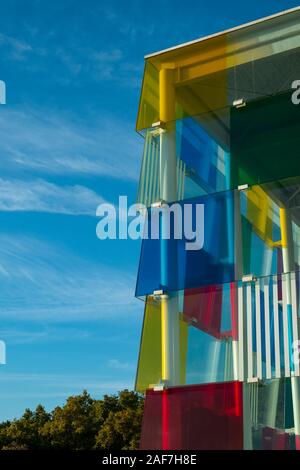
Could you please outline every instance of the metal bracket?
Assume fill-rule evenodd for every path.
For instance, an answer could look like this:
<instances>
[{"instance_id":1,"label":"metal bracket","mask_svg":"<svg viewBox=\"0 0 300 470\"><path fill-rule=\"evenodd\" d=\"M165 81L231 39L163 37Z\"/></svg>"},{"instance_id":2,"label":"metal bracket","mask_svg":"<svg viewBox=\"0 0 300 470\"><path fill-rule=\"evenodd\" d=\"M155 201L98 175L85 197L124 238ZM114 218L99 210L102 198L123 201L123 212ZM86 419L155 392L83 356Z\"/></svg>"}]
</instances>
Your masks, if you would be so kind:
<instances>
[{"instance_id":1,"label":"metal bracket","mask_svg":"<svg viewBox=\"0 0 300 470\"><path fill-rule=\"evenodd\" d=\"M158 121L153 123L152 123L150 132L151 136L152 137L156 137L166 132L166 124L162 121Z\"/></svg>"},{"instance_id":2,"label":"metal bracket","mask_svg":"<svg viewBox=\"0 0 300 470\"><path fill-rule=\"evenodd\" d=\"M165 389L165 385L163 384L158 384L154 386L153 389L155 391L163 391Z\"/></svg>"},{"instance_id":3,"label":"metal bracket","mask_svg":"<svg viewBox=\"0 0 300 470\"><path fill-rule=\"evenodd\" d=\"M247 184L241 184L243 185L239 185L237 189L240 191L243 191L249 189L249 185Z\"/></svg>"},{"instance_id":4,"label":"metal bracket","mask_svg":"<svg viewBox=\"0 0 300 470\"><path fill-rule=\"evenodd\" d=\"M166 201L162 200L158 200L160 201L157 201L151 204L151 208L157 209L155 208L161 208L162 206L162 205L166 204Z\"/></svg>"},{"instance_id":5,"label":"metal bracket","mask_svg":"<svg viewBox=\"0 0 300 470\"><path fill-rule=\"evenodd\" d=\"M257 377L251 377L253 378L248 378L247 381L247 383L257 383L259 382L259 378Z\"/></svg>"},{"instance_id":6,"label":"metal bracket","mask_svg":"<svg viewBox=\"0 0 300 470\"><path fill-rule=\"evenodd\" d=\"M161 288L161 290L154 290L153 292L153 296L160 296L164 294L164 292Z\"/></svg>"},{"instance_id":7,"label":"metal bracket","mask_svg":"<svg viewBox=\"0 0 300 470\"><path fill-rule=\"evenodd\" d=\"M168 297L165 291L161 290L157 290L153 291L153 299L156 300L160 300L164 298L167 298Z\"/></svg>"},{"instance_id":8,"label":"metal bracket","mask_svg":"<svg viewBox=\"0 0 300 470\"><path fill-rule=\"evenodd\" d=\"M246 105L246 103L243 98L241 98L233 101L233 105L235 108L239 108L247 106Z\"/></svg>"},{"instance_id":9,"label":"metal bracket","mask_svg":"<svg viewBox=\"0 0 300 470\"><path fill-rule=\"evenodd\" d=\"M153 128L165 128L165 124L166 126L165 122L161 121L157 121L151 124L152 129Z\"/></svg>"}]
</instances>

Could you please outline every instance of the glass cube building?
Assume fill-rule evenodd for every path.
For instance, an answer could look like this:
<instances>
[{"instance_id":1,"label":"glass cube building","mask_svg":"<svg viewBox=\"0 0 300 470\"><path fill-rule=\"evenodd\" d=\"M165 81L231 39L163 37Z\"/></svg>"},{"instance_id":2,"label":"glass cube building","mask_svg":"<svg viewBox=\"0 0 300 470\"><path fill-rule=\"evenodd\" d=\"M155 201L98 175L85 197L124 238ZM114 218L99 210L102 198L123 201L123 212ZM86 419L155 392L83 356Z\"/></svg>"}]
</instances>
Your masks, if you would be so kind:
<instances>
[{"instance_id":1,"label":"glass cube building","mask_svg":"<svg viewBox=\"0 0 300 470\"><path fill-rule=\"evenodd\" d=\"M300 449L299 306L300 282L300 106L291 99L300 83L300 7L157 53L146 57L136 129L145 138L137 201L147 207L147 226L153 224L153 213L158 212L158 237L145 238L142 243L136 290L136 294L145 304L136 383L136 390L146 395L140 447L144 449ZM187 249L188 238L181 221L173 217L169 237L164 236L165 223L174 203L184 211L188 205L191 214L202 208L201 245L199 249ZM181 237L174 235L179 229Z\"/></svg>"}]
</instances>

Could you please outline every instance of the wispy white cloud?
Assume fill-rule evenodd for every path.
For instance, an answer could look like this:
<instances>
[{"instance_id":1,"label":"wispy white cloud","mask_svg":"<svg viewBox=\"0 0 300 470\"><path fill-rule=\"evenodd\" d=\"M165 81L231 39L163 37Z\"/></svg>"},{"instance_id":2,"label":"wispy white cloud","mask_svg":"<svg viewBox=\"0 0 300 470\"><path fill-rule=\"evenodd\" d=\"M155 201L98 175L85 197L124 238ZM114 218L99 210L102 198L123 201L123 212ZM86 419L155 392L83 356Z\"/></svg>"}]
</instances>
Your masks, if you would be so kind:
<instances>
[{"instance_id":1,"label":"wispy white cloud","mask_svg":"<svg viewBox=\"0 0 300 470\"><path fill-rule=\"evenodd\" d=\"M121 49L113 49L109 51L93 50L88 54L90 71L92 75L97 79L108 79L112 80L115 78L120 79L120 75L116 72L116 68L122 67L121 59L123 55Z\"/></svg>"},{"instance_id":2,"label":"wispy white cloud","mask_svg":"<svg viewBox=\"0 0 300 470\"><path fill-rule=\"evenodd\" d=\"M96 329L89 326L91 324L81 323L77 326L73 326L72 323L68 323L62 327L62 325L44 324L28 322L17 326L10 325L10 321L6 321L5 326L3 320L0 332L0 340L5 341L8 347L19 344L40 344L59 343L82 342L92 342L110 345L127 345L131 343L131 339L130 335L125 335L123 331L114 331L107 335L105 331L99 329L99 325ZM113 362L112 367L118 365ZM126 317L125 322L129 321Z\"/></svg>"},{"instance_id":3,"label":"wispy white cloud","mask_svg":"<svg viewBox=\"0 0 300 470\"><path fill-rule=\"evenodd\" d=\"M1 267L0 276L1 293L0 300L0 316L7 319L44 320L55 322L63 322L89 320L96 320L106 318L131 317L140 312L141 302L134 299L135 274L95 262L85 260L56 245L50 245L33 238L19 237L0 235L0 263Z\"/></svg>"},{"instance_id":4,"label":"wispy white cloud","mask_svg":"<svg viewBox=\"0 0 300 470\"><path fill-rule=\"evenodd\" d=\"M0 397L2 405L0 409L1 413L1 421L12 419L23 414L25 408L29 408L33 409L41 402L49 412L56 406L63 406L69 396L82 394L83 390L87 390L96 399L100 399L106 394L115 394L124 389L133 389L134 385L134 378L130 375L121 379L110 377L107 373L97 371L93 374L69 374L66 372L62 374L52 374L42 373L38 374L26 373L13 373L7 371L6 366L2 366L0 376Z\"/></svg>"},{"instance_id":5,"label":"wispy white cloud","mask_svg":"<svg viewBox=\"0 0 300 470\"><path fill-rule=\"evenodd\" d=\"M56 56L71 74L72 75L77 75L82 71L83 67L82 63L78 61L78 58L75 59L74 57L63 49L59 47L56 51Z\"/></svg>"},{"instance_id":6,"label":"wispy white cloud","mask_svg":"<svg viewBox=\"0 0 300 470\"><path fill-rule=\"evenodd\" d=\"M122 370L132 370L136 368L136 364L131 363L123 361L121 361L118 359L110 359L108 363L108 366L113 369Z\"/></svg>"},{"instance_id":7,"label":"wispy white cloud","mask_svg":"<svg viewBox=\"0 0 300 470\"><path fill-rule=\"evenodd\" d=\"M4 47L5 49L8 53L8 57L13 60L24 60L27 54L28 53L32 51L32 49L31 45L24 41L11 36L0 33L0 48L2 45L2 51Z\"/></svg>"},{"instance_id":8,"label":"wispy white cloud","mask_svg":"<svg viewBox=\"0 0 300 470\"><path fill-rule=\"evenodd\" d=\"M0 169L14 173L28 171L32 172L62 175L80 174L93 176L98 175L119 179L137 181L139 174L140 155L142 148L142 140L133 131L132 127L127 123L112 116L105 116L88 125L72 116L68 116L42 110L30 109L23 110L7 108L0 112L0 150L1 154Z\"/></svg>"},{"instance_id":9,"label":"wispy white cloud","mask_svg":"<svg viewBox=\"0 0 300 470\"><path fill-rule=\"evenodd\" d=\"M79 185L71 186L61 186L39 179L31 181L14 180L8 180L0 178L0 211L27 211L55 213L74 215L90 215L94 216L97 206L105 201L102 197L95 192L85 187Z\"/></svg>"},{"instance_id":10,"label":"wispy white cloud","mask_svg":"<svg viewBox=\"0 0 300 470\"><path fill-rule=\"evenodd\" d=\"M0 382L6 382L11 381L16 382L20 381L25 382L37 382L55 386L59 385L62 389L71 386L75 389L83 390L84 388L111 389L119 390L127 387L129 383L107 379L103 381L104 380L99 379L98 375L79 375L66 374L22 373L13 373L8 372L0 374Z\"/></svg>"},{"instance_id":11,"label":"wispy white cloud","mask_svg":"<svg viewBox=\"0 0 300 470\"><path fill-rule=\"evenodd\" d=\"M140 21L138 21L136 16L129 13L128 15L120 15L118 11L111 8L111 6L101 6L99 10L111 24L111 27L118 31L121 35L126 37L127 42L130 41L135 43L135 45L138 38L143 38L143 39L151 37L155 34L160 32L160 24L154 21L151 21L151 17L149 14L146 22L143 14L140 18ZM164 27L164 31L169 33L164 35L168 36L173 32L173 21L169 24L165 21Z\"/></svg>"},{"instance_id":12,"label":"wispy white cloud","mask_svg":"<svg viewBox=\"0 0 300 470\"><path fill-rule=\"evenodd\" d=\"M136 63L136 62L130 60L126 53L118 48L113 48L109 50L87 50L84 54L88 60L86 67L86 71L93 80L97 81L108 80L111 82L117 82L120 86L124 86L134 88L140 88L140 84L143 71L143 62Z\"/></svg>"},{"instance_id":13,"label":"wispy white cloud","mask_svg":"<svg viewBox=\"0 0 300 470\"><path fill-rule=\"evenodd\" d=\"M79 78L82 83L90 82L111 81L117 82L120 86L133 87L135 88L140 86L140 81L143 68L142 65L131 61L127 53L120 48L116 47L102 49L82 46L66 43L57 47L57 44L51 40L51 33L45 36L42 46L36 42L37 29L36 28L25 25L25 30L30 33L32 43L30 45L26 40L0 33L0 45L2 56L7 60L18 62L22 62L23 70L33 72L37 70L44 73L49 72L53 81L61 83L71 83L72 80ZM137 34L137 28L133 25L127 27L121 26L121 33L126 34L127 38L135 38ZM55 75L49 68L49 62L56 62ZM109 21L113 18L108 12ZM129 63L133 67L128 67Z\"/></svg>"},{"instance_id":14,"label":"wispy white cloud","mask_svg":"<svg viewBox=\"0 0 300 470\"><path fill-rule=\"evenodd\" d=\"M7 346L25 344L34 344L41 343L46 344L56 342L89 341L93 340L93 334L90 330L85 330L70 327L66 328L40 327L34 330L29 328L27 324L27 328L20 329L11 327L7 328L1 328L0 336L1 340L4 340Z\"/></svg>"},{"instance_id":15,"label":"wispy white cloud","mask_svg":"<svg viewBox=\"0 0 300 470\"><path fill-rule=\"evenodd\" d=\"M125 388L129 389L133 389L133 381L131 378L120 380L116 380L104 374L106 377L101 379L98 374L90 375L74 374L50 374L40 373L36 374L28 373L14 373L6 372L3 365L0 376L1 389L0 390L0 398L37 398L39 401L44 398L60 398L67 399L68 396L82 393L86 388L91 394L100 398L106 393L115 393ZM8 387L13 387L14 392L7 393Z\"/></svg>"}]
</instances>

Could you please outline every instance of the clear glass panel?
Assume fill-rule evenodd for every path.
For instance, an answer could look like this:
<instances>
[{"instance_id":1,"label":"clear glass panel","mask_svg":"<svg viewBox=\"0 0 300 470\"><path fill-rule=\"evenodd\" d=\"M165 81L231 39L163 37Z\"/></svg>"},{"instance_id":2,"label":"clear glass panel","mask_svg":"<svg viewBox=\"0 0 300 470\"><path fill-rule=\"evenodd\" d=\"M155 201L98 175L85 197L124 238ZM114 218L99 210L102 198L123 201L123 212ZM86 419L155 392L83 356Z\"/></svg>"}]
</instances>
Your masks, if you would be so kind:
<instances>
[{"instance_id":1,"label":"clear glass panel","mask_svg":"<svg viewBox=\"0 0 300 470\"><path fill-rule=\"evenodd\" d=\"M289 450L295 448L295 443L292 435L289 431L293 426L292 404L291 385L290 379L276 379L256 384L251 385L250 399L251 403L251 419L252 429L253 449L258 450Z\"/></svg>"}]
</instances>

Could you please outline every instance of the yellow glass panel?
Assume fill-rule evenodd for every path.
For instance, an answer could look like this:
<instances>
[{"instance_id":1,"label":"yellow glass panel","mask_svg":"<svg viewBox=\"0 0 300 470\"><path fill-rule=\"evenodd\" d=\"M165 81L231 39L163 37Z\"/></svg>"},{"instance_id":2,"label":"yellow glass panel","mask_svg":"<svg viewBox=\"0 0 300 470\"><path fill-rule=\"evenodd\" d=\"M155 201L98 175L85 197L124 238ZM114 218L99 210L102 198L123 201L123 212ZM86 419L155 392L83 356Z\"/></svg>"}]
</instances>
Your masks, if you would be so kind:
<instances>
[{"instance_id":1,"label":"yellow glass panel","mask_svg":"<svg viewBox=\"0 0 300 470\"><path fill-rule=\"evenodd\" d=\"M272 200L260 185L254 185L251 189L247 190L246 194L247 198L247 219L253 226L253 228L261 239L265 241L268 245L273 246L273 238L272 234L273 230L273 223L275 215L274 211L272 209L274 204Z\"/></svg>"},{"instance_id":2,"label":"yellow glass panel","mask_svg":"<svg viewBox=\"0 0 300 470\"><path fill-rule=\"evenodd\" d=\"M140 349L138 366L135 389L139 392L143 392L148 388L150 384L156 384L160 382L161 378L161 350L162 352L161 343L161 323L160 304L148 302L145 304L144 319Z\"/></svg>"},{"instance_id":3,"label":"yellow glass panel","mask_svg":"<svg viewBox=\"0 0 300 470\"><path fill-rule=\"evenodd\" d=\"M159 75L157 70L151 63L147 61L145 65L143 81L138 114L136 128L140 130L151 127L153 123L159 121Z\"/></svg>"},{"instance_id":4,"label":"yellow glass panel","mask_svg":"<svg viewBox=\"0 0 300 470\"><path fill-rule=\"evenodd\" d=\"M149 388L161 382L162 372L162 351L161 320L161 305L159 302L148 300L145 305L144 318L139 357L135 388L139 392L145 392ZM186 382L186 365L187 343L188 327L187 323L180 317L180 384L175 385L184 385Z\"/></svg>"}]
</instances>

